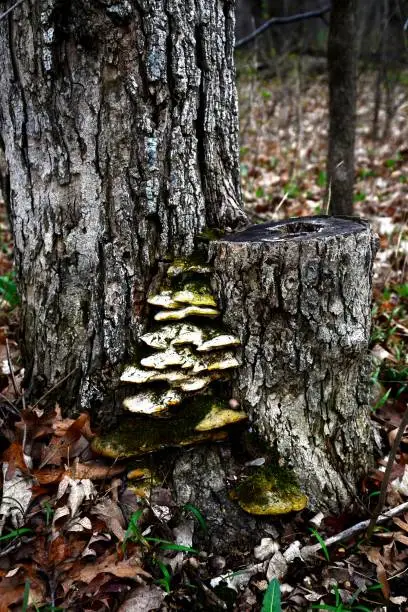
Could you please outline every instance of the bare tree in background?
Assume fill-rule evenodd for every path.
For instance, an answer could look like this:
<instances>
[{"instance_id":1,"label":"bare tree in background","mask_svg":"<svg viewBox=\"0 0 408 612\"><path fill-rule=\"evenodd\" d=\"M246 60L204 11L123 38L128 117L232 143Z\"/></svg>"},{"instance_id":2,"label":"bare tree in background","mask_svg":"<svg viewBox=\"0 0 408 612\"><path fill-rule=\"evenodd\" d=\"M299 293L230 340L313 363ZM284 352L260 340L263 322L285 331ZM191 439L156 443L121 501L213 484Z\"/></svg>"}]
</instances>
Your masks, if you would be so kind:
<instances>
[{"instance_id":1,"label":"bare tree in background","mask_svg":"<svg viewBox=\"0 0 408 612\"><path fill-rule=\"evenodd\" d=\"M330 24L328 44L329 110L330 116L328 158L327 166L328 186L328 197L331 213L338 215L351 215L353 210L354 160L356 97L356 56L357 48L356 25L356 0L333 0L330 18Z\"/></svg>"}]
</instances>

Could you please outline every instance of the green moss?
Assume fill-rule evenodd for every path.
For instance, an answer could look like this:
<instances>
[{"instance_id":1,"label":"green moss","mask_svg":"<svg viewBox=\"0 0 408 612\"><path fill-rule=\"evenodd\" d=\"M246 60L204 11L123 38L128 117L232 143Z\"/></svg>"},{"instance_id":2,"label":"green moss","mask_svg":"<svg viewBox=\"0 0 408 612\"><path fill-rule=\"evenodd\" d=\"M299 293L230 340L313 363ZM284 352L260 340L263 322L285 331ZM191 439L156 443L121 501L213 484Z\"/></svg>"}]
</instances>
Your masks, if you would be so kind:
<instances>
[{"instance_id":1,"label":"green moss","mask_svg":"<svg viewBox=\"0 0 408 612\"><path fill-rule=\"evenodd\" d=\"M206 283L200 280L197 280L184 283L178 283L178 287L173 295L173 299L177 302L184 303L196 306L211 306L216 307L217 305L215 299L212 294L210 286Z\"/></svg>"},{"instance_id":2,"label":"green moss","mask_svg":"<svg viewBox=\"0 0 408 612\"><path fill-rule=\"evenodd\" d=\"M171 265L168 269L167 274L170 278L178 277L182 274L211 274L211 268L206 262L205 258L197 255L186 259L178 258L173 261Z\"/></svg>"},{"instance_id":3,"label":"green moss","mask_svg":"<svg viewBox=\"0 0 408 612\"><path fill-rule=\"evenodd\" d=\"M203 242L209 242L215 240L221 239L225 234L225 230L216 228L206 228L196 237Z\"/></svg>"},{"instance_id":4,"label":"green moss","mask_svg":"<svg viewBox=\"0 0 408 612\"><path fill-rule=\"evenodd\" d=\"M308 501L307 496L303 494L298 485L294 474L290 471L277 465L259 469L253 475L248 477L242 484L237 487L236 492L238 502L242 509L251 514L260 515L278 515L301 510L305 508Z\"/></svg>"},{"instance_id":5,"label":"green moss","mask_svg":"<svg viewBox=\"0 0 408 612\"><path fill-rule=\"evenodd\" d=\"M194 429L215 406L221 403L208 395L197 398L192 398L184 402L179 411L169 419L150 419L146 417L133 417L123 416L118 426L113 430L95 438L92 444L93 450L97 453L113 458L137 456L160 450L169 447L179 447L206 441L224 439L228 435L222 430L216 430L200 432Z\"/></svg>"}]
</instances>

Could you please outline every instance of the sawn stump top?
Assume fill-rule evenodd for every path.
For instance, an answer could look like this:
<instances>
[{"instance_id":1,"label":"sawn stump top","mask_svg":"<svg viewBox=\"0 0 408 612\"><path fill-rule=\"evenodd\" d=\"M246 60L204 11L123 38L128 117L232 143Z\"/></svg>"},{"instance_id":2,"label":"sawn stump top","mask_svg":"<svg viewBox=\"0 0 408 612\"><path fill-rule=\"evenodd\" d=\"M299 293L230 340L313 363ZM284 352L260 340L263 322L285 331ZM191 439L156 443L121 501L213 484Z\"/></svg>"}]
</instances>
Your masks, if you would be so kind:
<instances>
[{"instance_id":1,"label":"sawn stump top","mask_svg":"<svg viewBox=\"0 0 408 612\"><path fill-rule=\"evenodd\" d=\"M253 225L242 231L226 236L222 240L233 242L272 242L292 240L299 241L314 239L323 239L331 236L348 235L367 230L369 224L365 220L356 218L346 217L320 216L311 216L305 217L293 218Z\"/></svg>"}]
</instances>

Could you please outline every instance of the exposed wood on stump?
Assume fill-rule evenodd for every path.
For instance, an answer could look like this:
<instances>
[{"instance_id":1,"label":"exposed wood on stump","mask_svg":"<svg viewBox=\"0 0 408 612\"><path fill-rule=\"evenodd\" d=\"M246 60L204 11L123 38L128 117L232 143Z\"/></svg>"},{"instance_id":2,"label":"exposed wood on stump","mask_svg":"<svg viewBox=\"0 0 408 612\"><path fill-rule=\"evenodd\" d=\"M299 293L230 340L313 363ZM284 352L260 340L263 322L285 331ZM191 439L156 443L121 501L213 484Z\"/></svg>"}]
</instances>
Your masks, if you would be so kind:
<instances>
[{"instance_id":1,"label":"exposed wood on stump","mask_svg":"<svg viewBox=\"0 0 408 612\"><path fill-rule=\"evenodd\" d=\"M367 350L370 328L371 274L376 243L368 224L362 221L325 217L313 217L259 225L212 244L211 254L215 272L214 281L223 313L223 321L230 331L240 338L242 345L242 365L235 374L234 397L240 399L260 435L283 462L293 468L313 508L340 511L352 502L361 478L372 461L372 442L368 409L369 377Z\"/></svg>"},{"instance_id":2,"label":"exposed wood on stump","mask_svg":"<svg viewBox=\"0 0 408 612\"><path fill-rule=\"evenodd\" d=\"M79 406L89 408L89 401L102 399L112 382L112 366L120 364L136 344L146 321L146 292L161 260L193 252L195 237L206 227L233 228L247 219L240 209L237 102L233 61L234 31L233 2L214 0L153 0L106 2L91 0L40 0L23 2L0 23L0 125L9 176L8 196L15 243L15 252L22 302L23 346L27 377L26 383L37 396L73 370L74 374L59 390L60 400L66 404L79 397Z\"/></svg>"}]
</instances>

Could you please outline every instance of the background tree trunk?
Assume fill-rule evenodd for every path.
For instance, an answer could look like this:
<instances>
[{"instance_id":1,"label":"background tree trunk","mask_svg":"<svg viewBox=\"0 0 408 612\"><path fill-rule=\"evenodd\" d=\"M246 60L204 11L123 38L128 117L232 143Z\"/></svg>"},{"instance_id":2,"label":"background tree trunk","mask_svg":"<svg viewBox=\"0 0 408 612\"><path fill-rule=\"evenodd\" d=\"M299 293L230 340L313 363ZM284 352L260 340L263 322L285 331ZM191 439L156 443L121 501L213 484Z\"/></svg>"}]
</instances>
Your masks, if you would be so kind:
<instances>
[{"instance_id":1,"label":"background tree trunk","mask_svg":"<svg viewBox=\"0 0 408 612\"><path fill-rule=\"evenodd\" d=\"M328 45L329 99L329 136L327 170L328 191L327 195L332 214L339 215L351 215L353 210L355 124L356 104L356 73L357 51L356 12L356 0L333 0L330 21Z\"/></svg>"},{"instance_id":2,"label":"background tree trunk","mask_svg":"<svg viewBox=\"0 0 408 612\"><path fill-rule=\"evenodd\" d=\"M369 391L368 346L371 322L371 286L372 266L377 246L368 223L327 217L307 217L255 226L212 245L215 290L220 297L224 325L240 338L242 346L242 364L234 374L233 397L239 399L271 453L275 452L279 460L293 468L312 508L336 512L348 507L359 490L359 482L373 460L369 411Z\"/></svg>"},{"instance_id":3,"label":"background tree trunk","mask_svg":"<svg viewBox=\"0 0 408 612\"><path fill-rule=\"evenodd\" d=\"M206 227L235 227L246 220L240 208L237 102L233 61L234 31L233 2L216 0L152 0L108 2L93 0L40 0L21 4L0 25L0 54L3 63L0 78L0 124L9 174L9 200L22 305L23 348L27 383L35 395L72 373L58 393L68 403L78 397L79 405L88 407L89 401L103 398L116 379L111 367L121 363L133 349L146 320L146 292L163 259L192 253L195 236Z\"/></svg>"}]
</instances>

